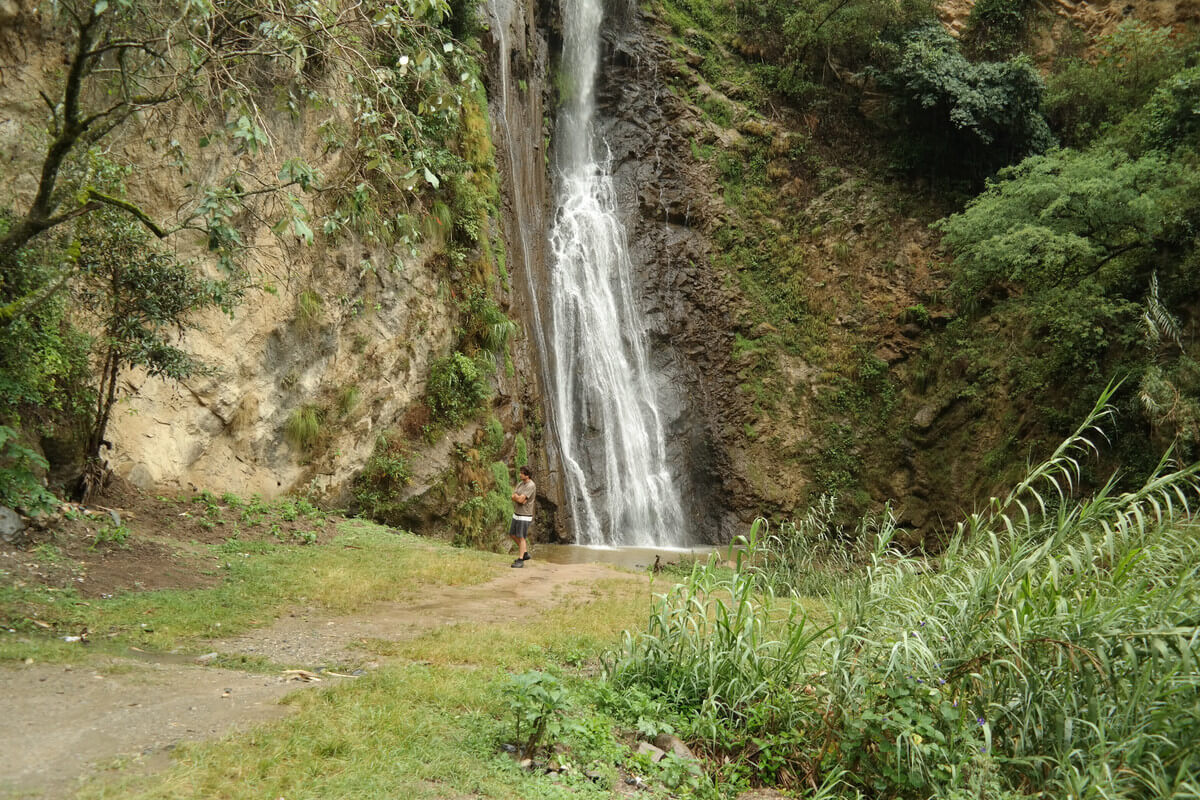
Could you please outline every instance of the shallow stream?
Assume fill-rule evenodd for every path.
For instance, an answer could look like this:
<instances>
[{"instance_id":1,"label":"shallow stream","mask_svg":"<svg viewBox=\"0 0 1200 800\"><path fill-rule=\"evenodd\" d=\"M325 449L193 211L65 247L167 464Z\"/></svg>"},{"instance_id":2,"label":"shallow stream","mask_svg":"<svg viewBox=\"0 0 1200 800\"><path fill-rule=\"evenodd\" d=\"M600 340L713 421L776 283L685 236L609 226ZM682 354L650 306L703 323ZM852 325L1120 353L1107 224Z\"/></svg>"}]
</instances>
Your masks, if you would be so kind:
<instances>
[{"instance_id":1,"label":"shallow stream","mask_svg":"<svg viewBox=\"0 0 1200 800\"><path fill-rule=\"evenodd\" d=\"M660 559L660 566L685 560L704 559L712 552L725 549L712 546L705 546L677 548L663 547L616 547L552 544L534 544L531 557L558 564L591 563L610 564L630 569L645 570L654 565L656 556Z\"/></svg>"}]
</instances>

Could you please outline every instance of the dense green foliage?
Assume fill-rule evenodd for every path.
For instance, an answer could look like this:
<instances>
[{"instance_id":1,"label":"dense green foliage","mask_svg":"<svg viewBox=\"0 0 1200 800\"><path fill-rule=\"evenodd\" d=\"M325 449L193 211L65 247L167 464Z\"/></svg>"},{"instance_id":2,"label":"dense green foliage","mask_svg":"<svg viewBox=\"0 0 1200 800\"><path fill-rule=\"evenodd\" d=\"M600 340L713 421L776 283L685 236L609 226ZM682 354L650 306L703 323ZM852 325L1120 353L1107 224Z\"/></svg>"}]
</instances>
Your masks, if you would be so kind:
<instances>
[{"instance_id":1,"label":"dense green foliage","mask_svg":"<svg viewBox=\"0 0 1200 800\"><path fill-rule=\"evenodd\" d=\"M55 499L42 485L35 474L40 470L44 470L49 466L45 459L20 441L18 432L9 427L0 425L0 505L32 512L45 510L53 506Z\"/></svg>"},{"instance_id":2,"label":"dense green foliage","mask_svg":"<svg viewBox=\"0 0 1200 800\"><path fill-rule=\"evenodd\" d=\"M1200 716L1200 643L1194 635L1200 552L1189 514L1200 496L1197 468L1159 472L1141 488L1121 495L1110 484L1086 500L1070 503L1060 493L1079 479L1079 463L1113 409L1101 405L1082 428L1002 499L964 521L937 563L890 552L891 523L883 519L858 575L838 578L838 616L827 635L808 622L800 597L753 592L754 585L781 585L779 568L789 560L753 534L732 575L722 578L713 564L697 568L687 582L663 598L646 631L630 638L607 668L614 686L642 693L679 714L671 719L716 755L726 755L745 772L776 781L838 779L849 797L862 790L875 797L1192 796L1198 789L1193 766L1200 744L1194 733Z\"/></svg>"},{"instance_id":3,"label":"dense green foliage","mask_svg":"<svg viewBox=\"0 0 1200 800\"><path fill-rule=\"evenodd\" d=\"M882 77L881 85L892 95L896 120L904 127L899 150L903 164L909 170L977 179L991 175L996 169L1052 146L1053 138L1041 112L1043 82L1032 62L1022 56L1005 62L970 63L960 51L957 43L940 24L933 24L910 33L904 40L900 62Z\"/></svg>"},{"instance_id":4,"label":"dense green foliage","mask_svg":"<svg viewBox=\"0 0 1200 800\"><path fill-rule=\"evenodd\" d=\"M918 23L933 18L933 3L925 0L770 0L766 2L740 0L732 4L733 14L732 25L749 48L760 50L766 61L757 68L768 87L797 100L812 99L830 65L837 71L854 72L887 59L889 49L903 33ZM722 4L693 0L678 3L709 31L720 30L719 19L729 12Z\"/></svg>"},{"instance_id":5,"label":"dense green foliage","mask_svg":"<svg viewBox=\"0 0 1200 800\"><path fill-rule=\"evenodd\" d=\"M453 426L459 425L478 410L490 392L485 375L478 363L460 352L455 352L446 357L434 361L430 368L430 373L427 389L427 398L430 410L435 421Z\"/></svg>"},{"instance_id":6,"label":"dense green foliage","mask_svg":"<svg viewBox=\"0 0 1200 800\"><path fill-rule=\"evenodd\" d=\"M1109 380L1127 378L1122 403L1128 411L1115 431L1121 458L1140 475L1154 465L1145 458L1147 435L1160 447L1178 439L1185 460L1198 456L1200 393L1194 349L1185 333L1198 289L1196 224L1200 221L1197 178L1196 67L1163 78L1167 70L1181 62L1181 43L1153 56L1154 47L1166 43L1165 33L1134 25L1121 28L1106 41L1096 64L1073 63L1056 87L1058 105L1077 109L1072 138L1079 140L1109 130L1084 150L1057 149L1000 172L982 194L940 224L955 260L951 292L964 315L950 327L954 351L975 365L967 379L978 386L1003 385L1040 407L1052 430L1084 412L1079 397L1097 393ZM1106 126L1098 124L1108 110L1130 112ZM1015 348L993 339L996 328L1005 329ZM1131 81L1117 89L1125 67ZM976 326L983 317L991 322L987 331Z\"/></svg>"},{"instance_id":7,"label":"dense green foliage","mask_svg":"<svg viewBox=\"0 0 1200 800\"><path fill-rule=\"evenodd\" d=\"M976 0L972 6L963 40L972 52L988 57L1004 57L1012 54L1023 42L1028 22L1028 15L1034 4L1033 0Z\"/></svg>"},{"instance_id":8,"label":"dense green foliage","mask_svg":"<svg viewBox=\"0 0 1200 800\"><path fill-rule=\"evenodd\" d=\"M1050 119L1062 139L1073 146L1084 146L1117 124L1128 114L1141 106L1161 82L1186 66L1188 56L1186 40L1176 36L1169 28L1155 28L1136 21L1127 21L1099 39L1089 60L1077 57L1062 60L1049 77L1046 104Z\"/></svg>"},{"instance_id":9,"label":"dense green foliage","mask_svg":"<svg viewBox=\"0 0 1200 800\"><path fill-rule=\"evenodd\" d=\"M373 452L354 481L352 489L354 498L360 513L372 519L394 526L403 525L404 504L399 495L411 480L410 455L402 437L392 433L385 433L377 438Z\"/></svg>"}]
</instances>

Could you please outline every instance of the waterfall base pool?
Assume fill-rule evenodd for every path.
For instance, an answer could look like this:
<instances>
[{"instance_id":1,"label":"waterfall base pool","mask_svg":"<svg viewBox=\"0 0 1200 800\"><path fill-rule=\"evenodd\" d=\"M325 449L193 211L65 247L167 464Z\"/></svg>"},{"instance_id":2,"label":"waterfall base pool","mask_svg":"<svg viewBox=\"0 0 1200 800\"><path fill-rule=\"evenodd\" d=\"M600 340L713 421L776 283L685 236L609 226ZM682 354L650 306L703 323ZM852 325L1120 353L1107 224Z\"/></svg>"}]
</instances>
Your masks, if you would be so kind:
<instances>
[{"instance_id":1,"label":"waterfall base pool","mask_svg":"<svg viewBox=\"0 0 1200 800\"><path fill-rule=\"evenodd\" d=\"M596 563L611 564L629 569L642 570L650 568L658 555L661 564L673 563L683 560L705 559L710 553L727 549L711 545L688 548L654 547L604 547L562 544L534 544L531 549L533 559L561 564L578 563Z\"/></svg>"}]
</instances>

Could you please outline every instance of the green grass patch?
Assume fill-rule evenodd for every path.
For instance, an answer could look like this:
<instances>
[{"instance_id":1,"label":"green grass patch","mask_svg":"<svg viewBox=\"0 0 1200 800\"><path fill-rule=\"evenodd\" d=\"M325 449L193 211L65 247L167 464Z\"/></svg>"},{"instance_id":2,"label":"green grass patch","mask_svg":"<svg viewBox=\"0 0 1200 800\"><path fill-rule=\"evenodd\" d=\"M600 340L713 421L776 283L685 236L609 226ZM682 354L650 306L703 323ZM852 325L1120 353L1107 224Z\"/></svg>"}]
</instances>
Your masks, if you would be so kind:
<instances>
[{"instance_id":1,"label":"green grass patch","mask_svg":"<svg viewBox=\"0 0 1200 800\"><path fill-rule=\"evenodd\" d=\"M294 694L286 701L297 709L292 717L214 742L183 745L175 753L176 764L166 773L148 778L134 776L94 781L81 792L80 798L323 798L510 798L609 797L616 774L611 762L623 752L612 736L613 721L586 704L589 690L583 678L566 673L559 676L574 697L567 714L577 722L563 740L581 768L593 759L607 759L607 784L586 779L581 772L556 777L522 770L501 748L513 738L513 717L503 691L510 673L536 668L556 670L554 662L591 660L616 642L620 631L644 618L651 595L641 581L616 580L572 588L564 602L550 612L533 618L514 605L511 623L496 625L463 625L441 629L394 649L408 661L321 690ZM453 553L444 549L429 561L441 561Z\"/></svg>"},{"instance_id":2,"label":"green grass patch","mask_svg":"<svg viewBox=\"0 0 1200 800\"><path fill-rule=\"evenodd\" d=\"M269 623L287 609L299 603L346 615L378 601L392 601L412 597L427 585L468 585L485 581L495 575L495 557L472 551L439 549L437 557L430 557L436 548L415 536L396 532L368 522L353 520L339 524L339 534L329 545L313 546L260 543L233 539L209 548L220 560L221 583L214 588L123 593L113 598L84 601L73 591L5 587L0 590L0 607L6 619L22 619L32 614L61 632L88 628L91 639L115 645L135 645L147 650L163 651L194 646L203 639L230 635ZM0 659L62 660L73 657L72 650L33 632L14 640L0 637Z\"/></svg>"}]
</instances>

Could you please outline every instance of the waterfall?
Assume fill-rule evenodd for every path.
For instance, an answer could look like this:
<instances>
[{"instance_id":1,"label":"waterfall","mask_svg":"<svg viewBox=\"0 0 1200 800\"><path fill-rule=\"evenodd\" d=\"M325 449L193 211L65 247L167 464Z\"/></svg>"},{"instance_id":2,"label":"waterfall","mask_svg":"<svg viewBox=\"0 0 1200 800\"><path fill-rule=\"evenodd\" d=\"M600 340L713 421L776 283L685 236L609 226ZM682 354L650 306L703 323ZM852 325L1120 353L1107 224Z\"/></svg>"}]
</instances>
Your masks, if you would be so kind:
<instances>
[{"instance_id":1,"label":"waterfall","mask_svg":"<svg viewBox=\"0 0 1200 800\"><path fill-rule=\"evenodd\" d=\"M667 465L663 427L648 358L647 334L636 304L625 231L618 218L608 150L594 130L595 86L600 53L601 0L564 0L564 51L562 64L569 93L558 116L556 209L551 235L549 348L552 367L548 376L557 445L578 542L592 545L669 546L689 543L679 496Z\"/></svg>"}]
</instances>

